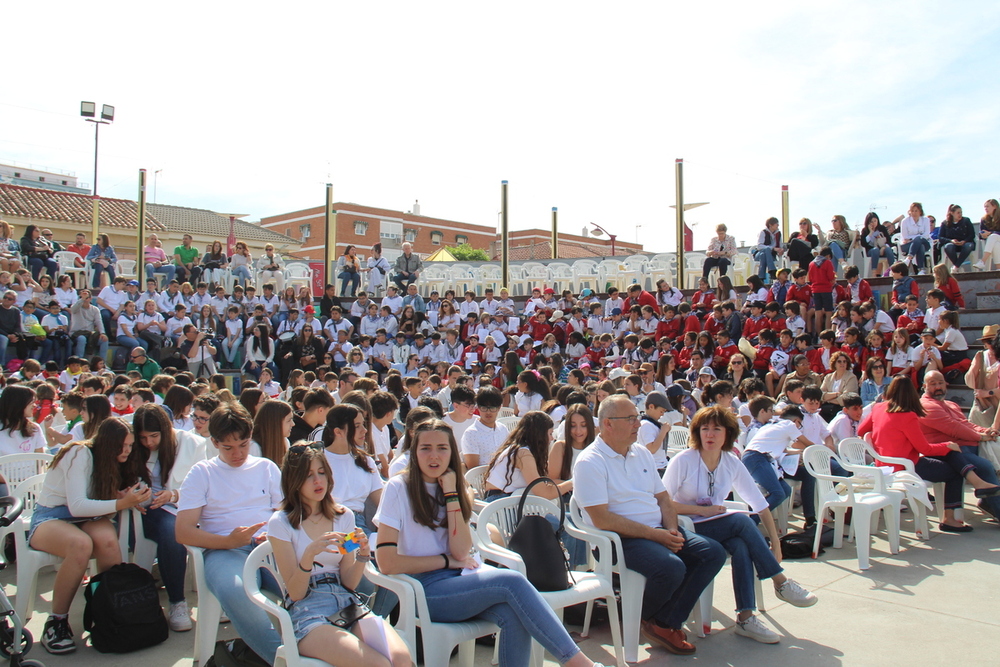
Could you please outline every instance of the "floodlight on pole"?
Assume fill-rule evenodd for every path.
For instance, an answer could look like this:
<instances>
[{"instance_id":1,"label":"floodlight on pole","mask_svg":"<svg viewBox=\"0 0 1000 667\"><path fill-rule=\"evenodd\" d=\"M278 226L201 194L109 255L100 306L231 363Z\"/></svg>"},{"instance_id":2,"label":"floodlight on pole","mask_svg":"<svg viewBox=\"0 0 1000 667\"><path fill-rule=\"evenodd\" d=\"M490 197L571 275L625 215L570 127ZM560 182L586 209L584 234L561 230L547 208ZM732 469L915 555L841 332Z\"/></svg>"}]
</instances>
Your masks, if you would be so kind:
<instances>
[{"instance_id":1,"label":"floodlight on pole","mask_svg":"<svg viewBox=\"0 0 1000 667\"><path fill-rule=\"evenodd\" d=\"M102 105L101 118L96 119L97 104L93 102L81 101L80 114L87 122L95 123L95 144L93 189L92 196L93 200L92 223L92 243L97 243L99 232L99 213L100 201L97 188L98 180L99 131L100 125L109 124L114 120L115 107L111 105Z\"/></svg>"}]
</instances>

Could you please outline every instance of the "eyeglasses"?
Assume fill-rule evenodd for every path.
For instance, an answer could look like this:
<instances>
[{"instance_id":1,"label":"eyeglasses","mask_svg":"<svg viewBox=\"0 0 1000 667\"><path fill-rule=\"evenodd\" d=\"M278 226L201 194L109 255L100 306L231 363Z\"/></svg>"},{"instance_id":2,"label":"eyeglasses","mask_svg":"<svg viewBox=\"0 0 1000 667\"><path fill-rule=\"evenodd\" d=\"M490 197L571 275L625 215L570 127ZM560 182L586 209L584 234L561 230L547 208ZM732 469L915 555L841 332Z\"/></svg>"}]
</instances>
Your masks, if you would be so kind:
<instances>
[{"instance_id":1,"label":"eyeglasses","mask_svg":"<svg viewBox=\"0 0 1000 667\"><path fill-rule=\"evenodd\" d=\"M480 406L479 409L480 413L488 413L497 412L502 408L498 407L488 407Z\"/></svg>"},{"instance_id":2,"label":"eyeglasses","mask_svg":"<svg viewBox=\"0 0 1000 667\"><path fill-rule=\"evenodd\" d=\"M210 421L208 416L204 416L204 417L196 415L192 415L192 421L202 423L202 422L206 422Z\"/></svg>"},{"instance_id":3,"label":"eyeglasses","mask_svg":"<svg viewBox=\"0 0 1000 667\"><path fill-rule=\"evenodd\" d=\"M605 419L614 420L626 420L630 425L636 423L640 418L636 415L630 415L623 417L608 417Z\"/></svg>"},{"instance_id":4,"label":"eyeglasses","mask_svg":"<svg viewBox=\"0 0 1000 667\"><path fill-rule=\"evenodd\" d=\"M712 471L707 471L709 481L708 496L712 496L714 492L714 479L715 473Z\"/></svg>"},{"instance_id":5,"label":"eyeglasses","mask_svg":"<svg viewBox=\"0 0 1000 667\"><path fill-rule=\"evenodd\" d=\"M298 455L303 453L310 449L319 451L325 449L325 448L322 442L317 441L304 445L295 445L289 448L289 453Z\"/></svg>"},{"instance_id":6,"label":"eyeglasses","mask_svg":"<svg viewBox=\"0 0 1000 667\"><path fill-rule=\"evenodd\" d=\"M131 359L136 360L136 359L140 359L145 357L145 355L138 354L140 355L130 355Z\"/></svg>"}]
</instances>

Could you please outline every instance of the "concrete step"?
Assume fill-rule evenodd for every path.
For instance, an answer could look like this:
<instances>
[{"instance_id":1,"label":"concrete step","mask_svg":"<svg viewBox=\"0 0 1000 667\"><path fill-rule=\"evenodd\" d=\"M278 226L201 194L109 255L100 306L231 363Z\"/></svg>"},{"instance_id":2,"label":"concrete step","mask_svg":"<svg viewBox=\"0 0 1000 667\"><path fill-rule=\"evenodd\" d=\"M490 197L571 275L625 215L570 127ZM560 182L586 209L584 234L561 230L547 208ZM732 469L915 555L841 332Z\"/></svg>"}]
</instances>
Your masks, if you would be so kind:
<instances>
[{"instance_id":1,"label":"concrete step","mask_svg":"<svg viewBox=\"0 0 1000 667\"><path fill-rule=\"evenodd\" d=\"M976 291L976 308L988 308L993 309L1000 308L1000 291Z\"/></svg>"},{"instance_id":2,"label":"concrete step","mask_svg":"<svg viewBox=\"0 0 1000 667\"><path fill-rule=\"evenodd\" d=\"M1000 308L988 308L976 306L959 310L960 318L960 324L963 329L966 327L974 327L979 329L980 335L983 327L993 324L1000 324Z\"/></svg>"},{"instance_id":3,"label":"concrete step","mask_svg":"<svg viewBox=\"0 0 1000 667\"><path fill-rule=\"evenodd\" d=\"M976 351L982 348L983 343L978 340L982 335L982 327L966 325L964 316L960 318L960 329L965 339L969 345L970 351Z\"/></svg>"},{"instance_id":4,"label":"concrete step","mask_svg":"<svg viewBox=\"0 0 1000 667\"><path fill-rule=\"evenodd\" d=\"M972 402L974 397L973 390L969 388L963 383L959 384L949 384L946 396L946 399L954 402L965 410L972 408Z\"/></svg>"}]
</instances>

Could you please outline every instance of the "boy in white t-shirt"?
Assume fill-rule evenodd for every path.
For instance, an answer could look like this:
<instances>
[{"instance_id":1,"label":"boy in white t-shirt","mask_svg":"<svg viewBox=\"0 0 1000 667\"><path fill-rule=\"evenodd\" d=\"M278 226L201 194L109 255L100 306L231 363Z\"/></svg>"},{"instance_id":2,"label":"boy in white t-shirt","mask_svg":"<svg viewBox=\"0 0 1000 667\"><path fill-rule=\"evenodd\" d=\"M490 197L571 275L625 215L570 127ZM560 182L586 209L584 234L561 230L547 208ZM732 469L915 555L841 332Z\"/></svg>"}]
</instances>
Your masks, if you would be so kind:
<instances>
[{"instance_id":1,"label":"boy in white t-shirt","mask_svg":"<svg viewBox=\"0 0 1000 667\"><path fill-rule=\"evenodd\" d=\"M476 394L472 389L462 384L455 384L450 393L451 411L446 414L443 420L452 428L456 443L461 443L464 433L477 419L473 412L476 404Z\"/></svg>"},{"instance_id":2,"label":"boy in white t-shirt","mask_svg":"<svg viewBox=\"0 0 1000 667\"><path fill-rule=\"evenodd\" d=\"M209 590L216 597L238 633L256 653L270 664L281 641L267 614L247 597L242 582L243 569L247 556L264 538L261 530L282 501L280 470L271 460L249 456L249 451L253 421L242 405L224 403L212 412L208 427L212 444L218 452L218 456L196 463L185 478L179 493L176 535L178 543L203 548L206 579ZM277 592L276 582L265 576L264 586Z\"/></svg>"},{"instance_id":3,"label":"boy in white t-shirt","mask_svg":"<svg viewBox=\"0 0 1000 667\"><path fill-rule=\"evenodd\" d=\"M857 431L859 423L862 417L863 405L861 398L857 393L849 392L842 396L842 402L843 410L836 415L829 425L829 429L832 437L838 444L846 438L857 437Z\"/></svg>"},{"instance_id":4,"label":"boy in white t-shirt","mask_svg":"<svg viewBox=\"0 0 1000 667\"><path fill-rule=\"evenodd\" d=\"M383 477L388 477L388 468L391 455L391 444L390 433L391 425L399 408L399 403L393 394L383 391L376 391L369 399L372 411L372 433L375 450L375 457Z\"/></svg>"},{"instance_id":5,"label":"boy in white t-shirt","mask_svg":"<svg viewBox=\"0 0 1000 667\"><path fill-rule=\"evenodd\" d=\"M652 453L658 474L662 475L669 461L666 449L666 438L671 429L671 423L661 423L660 420L671 407L666 395L657 392L653 392L646 395L644 401L644 413L640 418L640 426L637 435L637 442L648 449Z\"/></svg>"},{"instance_id":6,"label":"boy in white t-shirt","mask_svg":"<svg viewBox=\"0 0 1000 667\"><path fill-rule=\"evenodd\" d=\"M921 333L921 343L912 347L909 356L911 362L911 366L916 369L918 374L917 378L918 382L922 382L923 376L926 370L936 370L941 371L943 367L942 364L941 352L936 345L936 333L934 329L926 328Z\"/></svg>"}]
</instances>

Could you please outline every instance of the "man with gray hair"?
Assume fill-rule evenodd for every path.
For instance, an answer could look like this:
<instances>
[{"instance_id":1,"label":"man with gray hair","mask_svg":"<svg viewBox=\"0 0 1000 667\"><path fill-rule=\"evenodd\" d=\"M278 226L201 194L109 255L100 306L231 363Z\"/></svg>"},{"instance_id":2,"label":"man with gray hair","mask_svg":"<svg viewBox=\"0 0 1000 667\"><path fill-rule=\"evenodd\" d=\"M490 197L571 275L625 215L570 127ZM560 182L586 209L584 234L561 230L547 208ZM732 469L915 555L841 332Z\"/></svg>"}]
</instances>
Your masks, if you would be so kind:
<instances>
[{"instance_id":1,"label":"man with gray hair","mask_svg":"<svg viewBox=\"0 0 1000 667\"><path fill-rule=\"evenodd\" d=\"M636 442L640 422L636 407L626 395L613 395L601 402L598 413L600 435L591 446L582 451L573 468L574 498L584 510L585 521L597 528L618 533L621 537L625 565L646 577L641 616L641 631L645 638L675 654L690 655L696 651L681 628L705 589L726 562L726 551L719 543L680 528L674 505L659 475L651 452Z\"/></svg>"},{"instance_id":2,"label":"man with gray hair","mask_svg":"<svg viewBox=\"0 0 1000 667\"><path fill-rule=\"evenodd\" d=\"M396 274L392 279L398 286L401 293L406 291L407 286L417 280L422 269L422 261L418 256L412 253L412 246L408 241L402 245L402 254L397 258L394 266Z\"/></svg>"}]
</instances>

